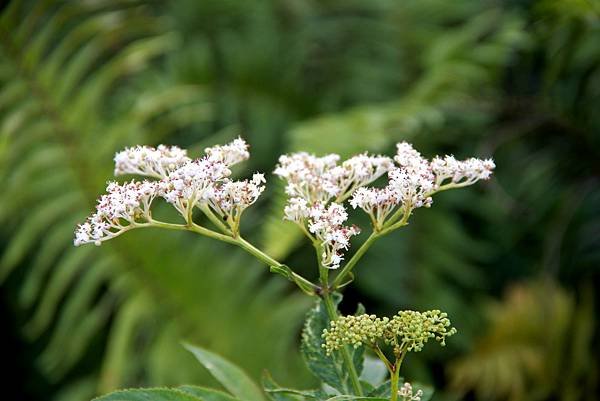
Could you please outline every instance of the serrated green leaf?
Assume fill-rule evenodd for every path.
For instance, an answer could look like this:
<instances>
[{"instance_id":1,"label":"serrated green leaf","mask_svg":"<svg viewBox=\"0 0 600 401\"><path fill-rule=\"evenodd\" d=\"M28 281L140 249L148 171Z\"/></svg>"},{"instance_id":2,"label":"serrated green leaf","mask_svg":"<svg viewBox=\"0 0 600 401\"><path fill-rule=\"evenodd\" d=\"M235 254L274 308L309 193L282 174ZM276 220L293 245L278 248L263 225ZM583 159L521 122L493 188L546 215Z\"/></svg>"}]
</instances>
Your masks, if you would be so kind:
<instances>
[{"instance_id":1,"label":"serrated green leaf","mask_svg":"<svg viewBox=\"0 0 600 401\"><path fill-rule=\"evenodd\" d=\"M322 346L323 342L322 336L323 330L329 327L329 318L321 300L319 299L308 313L306 319L304 329L302 334L301 351L307 365L313 374L322 381L338 391L342 394L349 393L351 388L348 381L348 374L345 372L341 358L338 353L334 353L328 356ZM364 354L364 350L359 349L351 351L354 364L359 375L362 368L362 362ZM337 306L342 299L340 294L334 294L334 302Z\"/></svg>"},{"instance_id":2,"label":"serrated green leaf","mask_svg":"<svg viewBox=\"0 0 600 401\"><path fill-rule=\"evenodd\" d=\"M178 389L198 397L205 401L239 401L239 399L221 391L204 387L198 386L188 385L178 386Z\"/></svg>"},{"instance_id":3,"label":"serrated green leaf","mask_svg":"<svg viewBox=\"0 0 600 401\"><path fill-rule=\"evenodd\" d=\"M265 401L265 397L260 389L248 375L238 367L216 354L199 347L187 343L183 346L193 354L204 367L209 370L212 375L229 391L234 395L245 401Z\"/></svg>"},{"instance_id":4,"label":"serrated green leaf","mask_svg":"<svg viewBox=\"0 0 600 401\"><path fill-rule=\"evenodd\" d=\"M92 401L203 401L203 399L181 390L162 388L152 388L150 389L143 389L121 390L96 398Z\"/></svg>"}]
</instances>

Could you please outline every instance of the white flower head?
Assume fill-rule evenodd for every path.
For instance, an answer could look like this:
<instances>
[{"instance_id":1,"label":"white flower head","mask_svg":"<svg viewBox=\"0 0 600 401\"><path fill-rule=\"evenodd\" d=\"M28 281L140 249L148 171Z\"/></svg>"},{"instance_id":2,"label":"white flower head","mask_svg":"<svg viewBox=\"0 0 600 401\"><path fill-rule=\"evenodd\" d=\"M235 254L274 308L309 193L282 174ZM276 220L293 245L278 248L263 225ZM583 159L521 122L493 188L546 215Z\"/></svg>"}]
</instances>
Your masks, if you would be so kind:
<instances>
[{"instance_id":1,"label":"white flower head","mask_svg":"<svg viewBox=\"0 0 600 401\"><path fill-rule=\"evenodd\" d=\"M164 178L171 172L192 160L187 155L187 151L175 146L160 145L156 148L145 146L137 146L129 148L117 153L114 158L115 164L114 175L136 174L160 179Z\"/></svg>"},{"instance_id":2,"label":"white flower head","mask_svg":"<svg viewBox=\"0 0 600 401\"><path fill-rule=\"evenodd\" d=\"M250 155L248 150L249 146L242 138L238 138L225 145L218 145L206 148L205 152L209 159L223 163L228 167L239 163L248 159Z\"/></svg>"},{"instance_id":3,"label":"white flower head","mask_svg":"<svg viewBox=\"0 0 600 401\"><path fill-rule=\"evenodd\" d=\"M252 180L234 181L226 179L219 185L214 185L211 189L207 197L208 204L214 210L223 218L231 217L237 223L242 213L246 208L255 203L266 187L262 184L266 182L263 174L255 173Z\"/></svg>"},{"instance_id":4,"label":"white flower head","mask_svg":"<svg viewBox=\"0 0 600 401\"><path fill-rule=\"evenodd\" d=\"M159 193L167 202L171 204L186 218L193 208L199 204L206 203L209 195L213 193L213 189L215 184L223 180L231 174L229 168L222 162L205 157L191 161L172 172L168 176L159 183Z\"/></svg>"},{"instance_id":5,"label":"white flower head","mask_svg":"<svg viewBox=\"0 0 600 401\"><path fill-rule=\"evenodd\" d=\"M360 208L371 216L376 227L380 228L389 214L393 211L395 207L401 203L401 195L389 185L383 188L375 188L363 187L356 190L353 194L349 202L353 208Z\"/></svg>"},{"instance_id":6,"label":"white flower head","mask_svg":"<svg viewBox=\"0 0 600 401\"><path fill-rule=\"evenodd\" d=\"M96 212L87 219L85 223L78 226L76 230L74 243L76 246L87 243L92 243L99 245L104 241L110 239L135 226L139 221L148 220L150 205L157 194L158 182L142 181L132 181L128 183L120 184L113 182L109 182L106 189L107 193L99 198L96 208Z\"/></svg>"},{"instance_id":7,"label":"white flower head","mask_svg":"<svg viewBox=\"0 0 600 401\"><path fill-rule=\"evenodd\" d=\"M357 188L369 184L387 172L393 165L392 159L382 156L369 156L365 153L351 158L338 165L341 156L335 154L331 154L320 157L303 152L281 156L277 167L274 173L287 181L286 192L290 197L300 197L310 203L319 202L327 202L334 198L344 198Z\"/></svg>"},{"instance_id":8,"label":"white flower head","mask_svg":"<svg viewBox=\"0 0 600 401\"><path fill-rule=\"evenodd\" d=\"M408 169L397 168L389 171L389 188L396 193L403 205L410 207L408 208L428 207L432 204L432 200L430 195L434 187L431 173L427 173L420 174Z\"/></svg>"},{"instance_id":9,"label":"white flower head","mask_svg":"<svg viewBox=\"0 0 600 401\"><path fill-rule=\"evenodd\" d=\"M343 251L348 250L351 237L360 233L360 229L355 226L344 226L343 223L347 220L348 216L346 210L341 204L331 203L327 209L322 203L317 203L309 209L308 227L310 232L321 242L323 249L321 263L326 267L330 269L338 269L343 258Z\"/></svg>"},{"instance_id":10,"label":"white flower head","mask_svg":"<svg viewBox=\"0 0 600 401\"><path fill-rule=\"evenodd\" d=\"M432 160L431 165L432 170L436 177L435 182L437 188L448 179L454 184L459 184L462 186L470 185L480 180L485 180L489 179L495 167L495 165L492 159L484 159L470 158L463 161L456 160L453 156L449 155L442 158L437 156Z\"/></svg>"},{"instance_id":11,"label":"white flower head","mask_svg":"<svg viewBox=\"0 0 600 401\"><path fill-rule=\"evenodd\" d=\"M325 202L330 199L337 196L341 189L336 184L331 178L331 170L335 168L340 156L335 154L330 154L322 157L318 157L304 152L300 152L289 155L282 155L276 168L273 173L279 176L287 181L286 192L290 197L297 197L305 199L308 203L319 202Z\"/></svg>"},{"instance_id":12,"label":"white flower head","mask_svg":"<svg viewBox=\"0 0 600 401\"><path fill-rule=\"evenodd\" d=\"M287 220L303 224L304 220L309 217L310 209L306 200L302 198L298 197L294 197L289 199L284 209L284 219Z\"/></svg>"},{"instance_id":13,"label":"white flower head","mask_svg":"<svg viewBox=\"0 0 600 401\"><path fill-rule=\"evenodd\" d=\"M357 188L371 183L394 167L392 159L385 156L370 156L366 153L364 153L353 157L343 162L342 167L344 171L341 181L341 186L344 188Z\"/></svg>"}]
</instances>

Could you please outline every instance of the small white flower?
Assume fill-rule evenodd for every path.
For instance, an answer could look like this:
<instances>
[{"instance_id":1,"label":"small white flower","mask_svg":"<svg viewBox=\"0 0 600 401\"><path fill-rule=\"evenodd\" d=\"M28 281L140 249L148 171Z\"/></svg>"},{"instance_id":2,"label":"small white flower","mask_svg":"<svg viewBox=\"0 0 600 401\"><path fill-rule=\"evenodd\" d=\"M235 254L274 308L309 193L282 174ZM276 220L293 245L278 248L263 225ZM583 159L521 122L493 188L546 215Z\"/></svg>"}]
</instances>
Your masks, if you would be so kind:
<instances>
[{"instance_id":1,"label":"small white flower","mask_svg":"<svg viewBox=\"0 0 600 401\"><path fill-rule=\"evenodd\" d=\"M470 158L460 162L450 155L443 158L437 156L432 160L431 165L432 170L436 177L435 183L437 187L441 186L446 180L450 180L454 184L459 184L462 186L470 185L480 180L485 180L489 179L495 166L492 159L483 160L475 158Z\"/></svg>"},{"instance_id":2,"label":"small white flower","mask_svg":"<svg viewBox=\"0 0 600 401\"><path fill-rule=\"evenodd\" d=\"M236 225L237 224L243 211L252 204L254 204L265 188L262 184L265 180L263 174L256 173L251 180L236 181L224 180L221 184L212 186L207 196L208 205L223 218L231 217Z\"/></svg>"},{"instance_id":3,"label":"small white flower","mask_svg":"<svg viewBox=\"0 0 600 401\"><path fill-rule=\"evenodd\" d=\"M405 382L403 386L398 390L398 395L402 397L403 401L420 401L423 394L422 390L419 390L415 393L413 393L413 389L411 384L407 382Z\"/></svg>"},{"instance_id":4,"label":"small white flower","mask_svg":"<svg viewBox=\"0 0 600 401\"><path fill-rule=\"evenodd\" d=\"M231 170L222 162L206 158L191 161L172 172L168 176L159 183L160 194L166 201L174 206L185 219L190 214L192 209L196 206L207 202L209 195L214 192L214 185L223 180L231 174Z\"/></svg>"},{"instance_id":5,"label":"small white flower","mask_svg":"<svg viewBox=\"0 0 600 401\"><path fill-rule=\"evenodd\" d=\"M342 165L344 172L340 180L340 186L343 188L355 188L370 184L371 183L394 167L392 159L385 156L369 156L365 153L353 157L343 162Z\"/></svg>"},{"instance_id":6,"label":"small white flower","mask_svg":"<svg viewBox=\"0 0 600 401\"><path fill-rule=\"evenodd\" d=\"M107 193L99 198L95 213L88 218L86 222L78 226L76 230L74 243L76 246L87 243L92 243L99 245L104 241L112 238L133 227L141 221L148 220L151 203L157 194L158 187L157 182L144 181L140 182L132 181L121 185L111 181L107 186Z\"/></svg>"},{"instance_id":7,"label":"small white flower","mask_svg":"<svg viewBox=\"0 0 600 401\"><path fill-rule=\"evenodd\" d=\"M321 263L326 267L330 269L338 269L343 258L343 251L348 250L351 237L360 233L359 227L353 226L342 226L348 217L346 210L342 205L335 203L331 203L327 209L322 203L318 203L309 208L308 228L322 244L323 250Z\"/></svg>"},{"instance_id":8,"label":"small white flower","mask_svg":"<svg viewBox=\"0 0 600 401\"><path fill-rule=\"evenodd\" d=\"M238 138L225 145L218 145L206 148L205 152L209 159L223 163L228 167L239 163L248 159L250 155L248 150L249 146L243 139Z\"/></svg>"},{"instance_id":9,"label":"small white flower","mask_svg":"<svg viewBox=\"0 0 600 401\"><path fill-rule=\"evenodd\" d=\"M186 151L174 146L159 145L157 148L146 146L137 146L129 148L117 153L114 158L115 164L114 175L136 174L158 178L159 179L164 178L171 172L190 161L186 154Z\"/></svg>"},{"instance_id":10,"label":"small white flower","mask_svg":"<svg viewBox=\"0 0 600 401\"><path fill-rule=\"evenodd\" d=\"M401 198L398 193L390 185L383 188L373 188L363 187L356 190L349 202L353 208L360 208L371 216L376 227L380 228L383 224L385 220L394 209L394 208L401 203Z\"/></svg>"},{"instance_id":11,"label":"small white flower","mask_svg":"<svg viewBox=\"0 0 600 401\"><path fill-rule=\"evenodd\" d=\"M389 186L398 196L403 205L413 208L425 206L426 207L430 206L432 202L430 195L433 189L434 185L431 174L424 172L423 174L412 172L408 169L404 168L397 168L392 170L388 173L389 177Z\"/></svg>"},{"instance_id":12,"label":"small white flower","mask_svg":"<svg viewBox=\"0 0 600 401\"><path fill-rule=\"evenodd\" d=\"M393 167L392 159L382 156L369 156L365 153L351 158L338 165L337 164L340 159L339 155L331 154L322 157L318 157L305 152L293 153L295 154L281 156L277 167L274 173L287 181L286 192L290 197L301 197L310 203L319 202L326 202L335 198L344 198L357 188L371 183Z\"/></svg>"},{"instance_id":13,"label":"small white flower","mask_svg":"<svg viewBox=\"0 0 600 401\"><path fill-rule=\"evenodd\" d=\"M335 168L340 156L334 154L330 154L323 157L318 157L304 152L300 152L289 155L282 155L279 159L279 163L273 173L279 176L287 181L286 192L290 197L299 197L305 199L308 203L319 202L324 202L338 195L340 189L331 177L331 170Z\"/></svg>"},{"instance_id":14,"label":"small white flower","mask_svg":"<svg viewBox=\"0 0 600 401\"><path fill-rule=\"evenodd\" d=\"M297 197L289 199L284 209L284 219L303 224L304 220L309 217L310 210L308 206L308 203L305 199Z\"/></svg>"}]
</instances>

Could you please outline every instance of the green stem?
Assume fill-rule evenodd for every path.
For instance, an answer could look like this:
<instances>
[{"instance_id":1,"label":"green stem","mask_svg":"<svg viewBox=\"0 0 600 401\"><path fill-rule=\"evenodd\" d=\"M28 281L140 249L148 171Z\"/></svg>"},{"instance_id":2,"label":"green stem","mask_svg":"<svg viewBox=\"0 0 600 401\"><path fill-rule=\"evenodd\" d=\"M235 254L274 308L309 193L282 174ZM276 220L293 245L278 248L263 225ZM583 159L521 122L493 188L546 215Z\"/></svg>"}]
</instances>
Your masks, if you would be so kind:
<instances>
[{"instance_id":1,"label":"green stem","mask_svg":"<svg viewBox=\"0 0 600 401\"><path fill-rule=\"evenodd\" d=\"M391 396L390 401L396 401L398 397L398 393L399 371L399 365L397 362L394 366L394 370L392 375L391 376Z\"/></svg>"},{"instance_id":2,"label":"green stem","mask_svg":"<svg viewBox=\"0 0 600 401\"><path fill-rule=\"evenodd\" d=\"M394 367L383 353L377 344L376 343L374 347L372 347L373 350L379 358L385 365L391 376L393 372Z\"/></svg>"},{"instance_id":3,"label":"green stem","mask_svg":"<svg viewBox=\"0 0 600 401\"><path fill-rule=\"evenodd\" d=\"M318 249L317 250L317 255L319 262L319 272L322 290L321 295L327 311L330 321L335 321L338 317L337 308L332 299L329 287L328 278L329 271L320 263L320 259ZM351 357L348 347L344 346L340 350L345 367L347 371L355 394L360 396L364 395L360 384L359 377Z\"/></svg>"},{"instance_id":4,"label":"green stem","mask_svg":"<svg viewBox=\"0 0 600 401\"><path fill-rule=\"evenodd\" d=\"M230 229L223 223L221 219L217 217L207 205L203 204L200 208L203 213L207 216L212 223L216 226L224 233L230 235L232 234Z\"/></svg>"},{"instance_id":5,"label":"green stem","mask_svg":"<svg viewBox=\"0 0 600 401\"><path fill-rule=\"evenodd\" d=\"M146 224L139 224L136 226L152 226L174 230L191 231L215 239L238 246L258 259L269 266L273 266L277 268L277 272L283 274L289 279L299 286L304 292L308 293L315 294L318 288L315 284L294 272L289 268L263 252L241 237L234 238L228 235L221 234L193 223L189 225L168 223L155 220L151 220Z\"/></svg>"},{"instance_id":6,"label":"green stem","mask_svg":"<svg viewBox=\"0 0 600 401\"><path fill-rule=\"evenodd\" d=\"M354 267L366 252L379 236L380 234L376 232L373 232L357 251L343 268L333 281L331 286L332 290L337 289L344 281L347 275L351 272Z\"/></svg>"},{"instance_id":7,"label":"green stem","mask_svg":"<svg viewBox=\"0 0 600 401\"><path fill-rule=\"evenodd\" d=\"M393 367L393 373L391 376L391 397L390 401L396 401L398 396L398 390L399 374L402 363L407 353L406 349L405 351L402 351L400 355L396 360Z\"/></svg>"}]
</instances>

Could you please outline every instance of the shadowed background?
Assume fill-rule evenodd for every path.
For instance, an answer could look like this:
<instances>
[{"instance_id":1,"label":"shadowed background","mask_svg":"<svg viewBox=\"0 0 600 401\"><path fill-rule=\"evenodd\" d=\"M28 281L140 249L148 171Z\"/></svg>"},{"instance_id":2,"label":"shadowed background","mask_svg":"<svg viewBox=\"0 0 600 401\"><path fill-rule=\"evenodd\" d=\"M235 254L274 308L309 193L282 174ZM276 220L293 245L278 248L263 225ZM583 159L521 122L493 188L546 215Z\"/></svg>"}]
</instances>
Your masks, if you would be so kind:
<instances>
[{"instance_id":1,"label":"shadowed background","mask_svg":"<svg viewBox=\"0 0 600 401\"><path fill-rule=\"evenodd\" d=\"M267 193L245 215L241 231L270 254L314 278L313 252L291 223L282 222L283 184L270 174L280 154L299 150L340 153L344 157L364 151L394 154L396 141L409 140L427 157L450 152L458 157L494 157L497 167L493 180L466 189L439 194L430 210L417 210L409 227L380 240L363 260L341 307L349 313L361 301L371 313L392 314L399 309L445 309L459 331L444 349L435 346L409 357L404 376L436 386L435 400L595 400L599 374L597 322L600 250L600 3L596 0L494 1L392 0L183 0L167 4L155 1L103 0L94 1L14 0L5 5L0 16L0 315L0 352L10 373L2 375L4 398L12 400L83 400L120 387L215 383L179 344L184 339L222 354L258 378L266 368L284 385L304 388L314 384L298 353L299 332L310 300L237 249L192 234L152 230L131 232L100 247L72 247L73 228L89 214L112 173L113 152L135 144L177 144L197 157L204 148L242 135L251 145L251 159L233 172L241 177L256 171L267 172ZM366 228L368 221L358 213L350 219ZM356 250L364 235L353 241Z\"/></svg>"}]
</instances>

